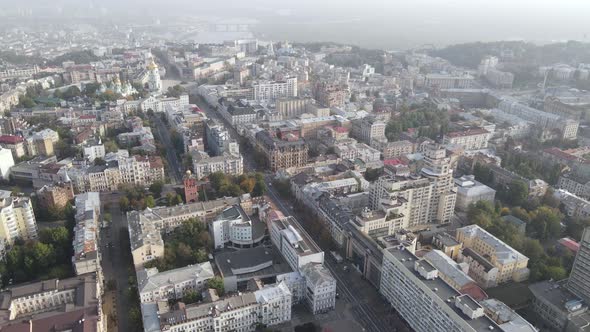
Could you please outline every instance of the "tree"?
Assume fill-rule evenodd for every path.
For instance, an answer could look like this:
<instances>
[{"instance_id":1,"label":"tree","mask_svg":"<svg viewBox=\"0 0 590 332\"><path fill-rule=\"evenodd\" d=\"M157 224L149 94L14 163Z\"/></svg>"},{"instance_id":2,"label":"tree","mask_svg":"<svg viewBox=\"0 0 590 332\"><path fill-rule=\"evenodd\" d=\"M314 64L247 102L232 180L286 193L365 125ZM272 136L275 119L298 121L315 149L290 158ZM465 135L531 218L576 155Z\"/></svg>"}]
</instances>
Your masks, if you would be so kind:
<instances>
[{"instance_id":1,"label":"tree","mask_svg":"<svg viewBox=\"0 0 590 332\"><path fill-rule=\"evenodd\" d=\"M202 297L201 294L194 291L189 291L183 296L181 301L186 304L190 304L202 301Z\"/></svg>"},{"instance_id":2,"label":"tree","mask_svg":"<svg viewBox=\"0 0 590 332\"><path fill-rule=\"evenodd\" d=\"M528 196L528 188L527 184L523 181L519 180L516 180L511 182L508 188L506 195L506 201L511 203L512 205L519 206L523 204L526 200Z\"/></svg>"},{"instance_id":3,"label":"tree","mask_svg":"<svg viewBox=\"0 0 590 332\"><path fill-rule=\"evenodd\" d=\"M267 191L266 185L263 179L257 179L256 183L252 192L252 196L257 197L262 196L266 193L266 189Z\"/></svg>"},{"instance_id":4,"label":"tree","mask_svg":"<svg viewBox=\"0 0 590 332\"><path fill-rule=\"evenodd\" d=\"M529 227L530 231L534 233L538 238L543 239L554 238L558 237L561 233L561 222L562 217L559 212L546 206L541 206L531 213L532 215L531 222L529 223Z\"/></svg>"},{"instance_id":5,"label":"tree","mask_svg":"<svg viewBox=\"0 0 590 332\"><path fill-rule=\"evenodd\" d=\"M160 197L163 189L163 183L160 181L155 181L155 182L151 184L149 188L150 192L154 194L155 197Z\"/></svg>"},{"instance_id":6,"label":"tree","mask_svg":"<svg viewBox=\"0 0 590 332\"><path fill-rule=\"evenodd\" d=\"M109 213L103 213L103 221L109 223L112 221L112 215Z\"/></svg>"},{"instance_id":7,"label":"tree","mask_svg":"<svg viewBox=\"0 0 590 332\"><path fill-rule=\"evenodd\" d=\"M567 277L567 273L563 267L559 266L547 266L545 272L547 277L554 280L562 280L566 278Z\"/></svg>"},{"instance_id":8,"label":"tree","mask_svg":"<svg viewBox=\"0 0 590 332\"><path fill-rule=\"evenodd\" d=\"M130 202L128 198L126 197L122 197L119 201L120 209L123 211L127 211L129 210Z\"/></svg>"},{"instance_id":9,"label":"tree","mask_svg":"<svg viewBox=\"0 0 590 332\"><path fill-rule=\"evenodd\" d=\"M80 89L76 86L71 86L63 93L62 97L67 100L77 97L81 96L81 92Z\"/></svg>"},{"instance_id":10,"label":"tree","mask_svg":"<svg viewBox=\"0 0 590 332\"><path fill-rule=\"evenodd\" d=\"M153 196L149 195L150 196L147 196L144 202L145 202L145 205L149 208L153 208L157 205L156 204L155 200Z\"/></svg>"},{"instance_id":11,"label":"tree","mask_svg":"<svg viewBox=\"0 0 590 332\"><path fill-rule=\"evenodd\" d=\"M217 277L217 276L213 278L208 280L207 282L208 288L211 288L216 290L219 296L222 296L224 293L224 285L223 280L221 277Z\"/></svg>"},{"instance_id":12,"label":"tree","mask_svg":"<svg viewBox=\"0 0 590 332\"><path fill-rule=\"evenodd\" d=\"M108 141L104 143L104 146L105 150L107 153L112 152L116 152L120 149L119 148L116 142L117 141L112 140L108 140Z\"/></svg>"}]
</instances>

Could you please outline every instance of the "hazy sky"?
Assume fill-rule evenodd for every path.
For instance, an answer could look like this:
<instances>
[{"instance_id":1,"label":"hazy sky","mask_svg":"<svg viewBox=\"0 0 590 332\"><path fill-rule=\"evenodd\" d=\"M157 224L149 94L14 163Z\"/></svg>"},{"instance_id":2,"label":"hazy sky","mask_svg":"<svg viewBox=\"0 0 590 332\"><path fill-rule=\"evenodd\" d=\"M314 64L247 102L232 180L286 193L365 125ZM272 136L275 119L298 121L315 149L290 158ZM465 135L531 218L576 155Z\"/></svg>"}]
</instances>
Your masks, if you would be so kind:
<instances>
[{"instance_id":1,"label":"hazy sky","mask_svg":"<svg viewBox=\"0 0 590 332\"><path fill-rule=\"evenodd\" d=\"M227 0L221 1L199 0L49 0L19 0L18 6L42 5L46 6L58 6L103 7L107 8L109 14L135 11L154 16L194 15L255 18L262 23L257 30L272 39L315 40L346 42L372 47L393 48L403 48L432 43L438 46L454 42L523 39L541 42L572 39L590 41L586 35L590 35L590 0L386 0L298 0ZM0 8L15 7L15 0L0 0Z\"/></svg>"}]
</instances>

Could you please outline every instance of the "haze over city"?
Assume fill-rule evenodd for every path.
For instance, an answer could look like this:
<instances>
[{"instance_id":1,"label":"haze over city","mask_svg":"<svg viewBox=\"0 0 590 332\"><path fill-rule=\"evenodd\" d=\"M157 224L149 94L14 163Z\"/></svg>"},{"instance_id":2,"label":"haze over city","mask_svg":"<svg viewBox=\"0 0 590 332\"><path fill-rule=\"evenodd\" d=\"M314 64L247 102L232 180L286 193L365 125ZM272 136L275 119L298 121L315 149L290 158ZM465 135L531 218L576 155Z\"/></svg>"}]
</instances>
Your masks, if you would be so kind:
<instances>
[{"instance_id":1,"label":"haze over city","mask_svg":"<svg viewBox=\"0 0 590 332\"><path fill-rule=\"evenodd\" d=\"M95 1L79 1L63 0L50 2L30 0L15 2L8 0L1 0L0 11L33 8L33 16L49 17L59 10L66 18L73 13L72 17L100 17L118 24L126 18L149 19L160 18L162 25L173 24L175 17L183 17L211 15L220 19L235 18L256 20L255 32L262 37L278 40L286 39L296 41L329 41L354 44L365 47L397 50L419 47L425 44L432 44L438 47L461 42L508 40L525 40L540 43L571 40L587 41L590 28L587 18L590 8L590 3L583 0L496 0L452 0L448 1L428 0L404 1L397 0L339 1L334 0L270 1L266 0L240 1L233 0L220 2L178 0L162 1L149 0L143 1L115 0Z\"/></svg>"},{"instance_id":2,"label":"haze over city","mask_svg":"<svg viewBox=\"0 0 590 332\"><path fill-rule=\"evenodd\" d=\"M249 1L159 0L0 0L0 331L5 332L507 332L589 332L590 317L590 2L586 0L389 0L253 0Z\"/></svg>"}]
</instances>

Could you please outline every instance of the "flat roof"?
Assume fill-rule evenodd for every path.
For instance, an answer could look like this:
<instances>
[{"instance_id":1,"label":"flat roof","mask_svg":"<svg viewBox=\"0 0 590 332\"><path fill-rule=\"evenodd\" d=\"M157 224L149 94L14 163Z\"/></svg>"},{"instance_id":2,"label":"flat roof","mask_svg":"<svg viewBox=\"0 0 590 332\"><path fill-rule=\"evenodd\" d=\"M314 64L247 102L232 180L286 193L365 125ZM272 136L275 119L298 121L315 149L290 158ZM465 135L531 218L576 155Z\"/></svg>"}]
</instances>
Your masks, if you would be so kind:
<instances>
[{"instance_id":1,"label":"flat roof","mask_svg":"<svg viewBox=\"0 0 590 332\"><path fill-rule=\"evenodd\" d=\"M440 278L428 279L423 278L414 268L415 261L421 261L416 256L407 250L396 247L392 247L385 250L391 254L396 259L415 277L417 281L421 282L427 289L431 290L430 294L438 297L441 303L453 311L476 331L482 331L489 330L489 326L500 329L497 324L485 315L472 320L464 314L460 309L455 306L455 300L448 302L446 301L463 295L462 294L453 288ZM471 298L470 296L464 295L462 296Z\"/></svg>"},{"instance_id":2,"label":"flat roof","mask_svg":"<svg viewBox=\"0 0 590 332\"><path fill-rule=\"evenodd\" d=\"M237 276L238 280L247 280L255 277L268 276L273 276L282 274L292 272L292 269L275 246L261 246L253 248L243 249L237 251L231 250L225 250L215 254L215 263L221 274L225 278L229 276Z\"/></svg>"}]
</instances>

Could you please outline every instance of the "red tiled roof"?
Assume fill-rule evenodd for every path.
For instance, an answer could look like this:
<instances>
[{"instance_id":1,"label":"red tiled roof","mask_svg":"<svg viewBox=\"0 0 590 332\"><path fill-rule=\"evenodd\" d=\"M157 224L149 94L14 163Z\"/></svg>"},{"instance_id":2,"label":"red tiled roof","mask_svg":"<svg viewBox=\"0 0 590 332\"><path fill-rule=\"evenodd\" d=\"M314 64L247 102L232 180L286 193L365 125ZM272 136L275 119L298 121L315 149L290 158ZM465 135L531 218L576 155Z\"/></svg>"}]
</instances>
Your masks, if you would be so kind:
<instances>
[{"instance_id":1,"label":"red tiled roof","mask_svg":"<svg viewBox=\"0 0 590 332\"><path fill-rule=\"evenodd\" d=\"M567 153L555 147L551 147L551 148L544 149L543 152L550 154L562 159L572 161L578 159L576 156Z\"/></svg>"},{"instance_id":2,"label":"red tiled roof","mask_svg":"<svg viewBox=\"0 0 590 332\"><path fill-rule=\"evenodd\" d=\"M390 166L402 165L404 164L401 160L397 159L387 159L383 161L384 166L385 165L392 165Z\"/></svg>"},{"instance_id":3,"label":"red tiled roof","mask_svg":"<svg viewBox=\"0 0 590 332\"><path fill-rule=\"evenodd\" d=\"M475 283L473 283L463 287L460 291L460 293L469 295L474 299L477 301L481 301L487 299L488 297L487 293Z\"/></svg>"},{"instance_id":4,"label":"red tiled roof","mask_svg":"<svg viewBox=\"0 0 590 332\"><path fill-rule=\"evenodd\" d=\"M3 135L1 136L0 137L0 143L10 144L14 144L19 143L24 141L24 138L20 137L21 136L7 135Z\"/></svg>"},{"instance_id":5,"label":"red tiled roof","mask_svg":"<svg viewBox=\"0 0 590 332\"><path fill-rule=\"evenodd\" d=\"M573 252L577 252L579 250L580 246L580 244L574 240L570 238L561 238L563 239L559 239L558 242L559 243L565 247Z\"/></svg>"}]
</instances>

